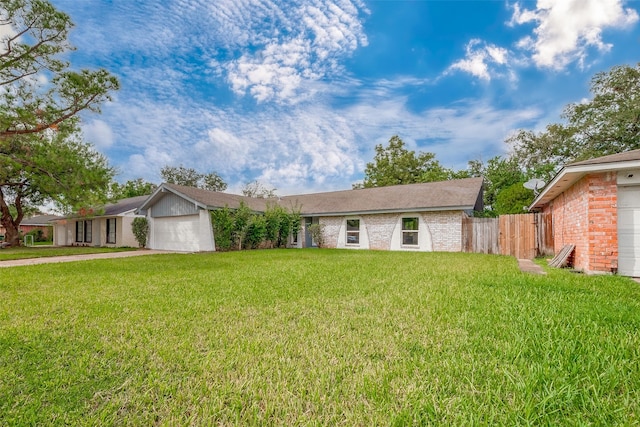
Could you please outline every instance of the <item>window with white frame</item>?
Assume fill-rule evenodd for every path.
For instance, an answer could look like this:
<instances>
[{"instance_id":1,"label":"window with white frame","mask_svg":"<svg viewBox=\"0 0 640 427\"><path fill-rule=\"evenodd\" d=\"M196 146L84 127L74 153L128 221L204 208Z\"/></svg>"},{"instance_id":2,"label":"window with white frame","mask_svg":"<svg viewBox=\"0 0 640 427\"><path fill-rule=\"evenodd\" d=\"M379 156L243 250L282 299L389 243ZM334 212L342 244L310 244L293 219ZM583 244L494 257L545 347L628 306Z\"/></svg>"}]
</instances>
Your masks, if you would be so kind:
<instances>
[{"instance_id":1,"label":"window with white frame","mask_svg":"<svg viewBox=\"0 0 640 427\"><path fill-rule=\"evenodd\" d=\"M419 241L419 217L408 217L402 219L402 244L405 245L417 246Z\"/></svg>"},{"instance_id":2,"label":"window with white frame","mask_svg":"<svg viewBox=\"0 0 640 427\"><path fill-rule=\"evenodd\" d=\"M360 219L346 219L346 243L349 245L360 245Z\"/></svg>"},{"instance_id":3,"label":"window with white frame","mask_svg":"<svg viewBox=\"0 0 640 427\"><path fill-rule=\"evenodd\" d=\"M108 218L106 222L106 243L113 244L117 243L116 242L116 218Z\"/></svg>"},{"instance_id":4,"label":"window with white frame","mask_svg":"<svg viewBox=\"0 0 640 427\"><path fill-rule=\"evenodd\" d=\"M82 221L76 221L76 242L81 243L91 243L92 239L92 220L84 220Z\"/></svg>"}]
</instances>

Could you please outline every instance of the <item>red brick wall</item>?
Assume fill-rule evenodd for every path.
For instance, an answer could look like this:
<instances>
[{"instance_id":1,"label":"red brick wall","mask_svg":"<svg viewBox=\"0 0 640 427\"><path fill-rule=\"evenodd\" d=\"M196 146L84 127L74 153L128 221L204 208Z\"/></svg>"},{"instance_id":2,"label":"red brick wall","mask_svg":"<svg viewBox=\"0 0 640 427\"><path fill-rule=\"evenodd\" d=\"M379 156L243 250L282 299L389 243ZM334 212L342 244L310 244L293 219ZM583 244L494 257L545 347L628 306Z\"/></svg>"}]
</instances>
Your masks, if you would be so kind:
<instances>
[{"instance_id":1,"label":"red brick wall","mask_svg":"<svg viewBox=\"0 0 640 427\"><path fill-rule=\"evenodd\" d=\"M610 272L612 266L617 267L617 196L616 173L588 174L551 202L544 210L552 210L553 220L554 242L554 249L557 254L565 244L575 244L574 268L587 272Z\"/></svg>"}]
</instances>

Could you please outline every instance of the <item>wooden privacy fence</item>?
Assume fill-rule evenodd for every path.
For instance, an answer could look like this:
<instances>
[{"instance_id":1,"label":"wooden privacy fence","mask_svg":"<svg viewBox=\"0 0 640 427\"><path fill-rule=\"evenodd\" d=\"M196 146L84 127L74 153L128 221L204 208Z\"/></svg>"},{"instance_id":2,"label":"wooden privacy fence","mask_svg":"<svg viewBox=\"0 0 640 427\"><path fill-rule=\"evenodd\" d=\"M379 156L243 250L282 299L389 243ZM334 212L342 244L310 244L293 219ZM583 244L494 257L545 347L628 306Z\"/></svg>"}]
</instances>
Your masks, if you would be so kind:
<instances>
[{"instance_id":1,"label":"wooden privacy fence","mask_svg":"<svg viewBox=\"0 0 640 427\"><path fill-rule=\"evenodd\" d=\"M509 255L517 258L532 259L539 255L548 255L553 254L553 240L551 216L547 213L530 213L532 214L503 215L498 218L463 218L463 251L468 252Z\"/></svg>"}]
</instances>

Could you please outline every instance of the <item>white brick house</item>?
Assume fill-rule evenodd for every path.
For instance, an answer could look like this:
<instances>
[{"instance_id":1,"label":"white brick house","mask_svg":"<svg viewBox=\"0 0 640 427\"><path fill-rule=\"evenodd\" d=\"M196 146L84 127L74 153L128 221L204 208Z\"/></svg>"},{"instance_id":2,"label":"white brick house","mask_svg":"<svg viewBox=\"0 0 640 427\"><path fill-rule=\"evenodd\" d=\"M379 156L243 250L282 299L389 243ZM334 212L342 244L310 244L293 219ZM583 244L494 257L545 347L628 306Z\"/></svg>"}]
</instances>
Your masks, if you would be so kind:
<instances>
[{"instance_id":1,"label":"white brick house","mask_svg":"<svg viewBox=\"0 0 640 427\"><path fill-rule=\"evenodd\" d=\"M482 209L482 177L457 180L288 196L275 199L259 199L163 183L140 207L139 212L146 215L150 223L149 248L154 249L164 249L190 251L215 251L215 241L208 211L228 207L232 209L239 207L241 202L256 212L264 212L269 204L277 203L286 208L297 207L302 217L302 230L299 236L292 236L291 246L300 248L317 246L309 232L309 225L318 224L322 226L325 247L336 248L419 251L443 251L456 252L462 250L462 221L465 216Z\"/></svg>"}]
</instances>

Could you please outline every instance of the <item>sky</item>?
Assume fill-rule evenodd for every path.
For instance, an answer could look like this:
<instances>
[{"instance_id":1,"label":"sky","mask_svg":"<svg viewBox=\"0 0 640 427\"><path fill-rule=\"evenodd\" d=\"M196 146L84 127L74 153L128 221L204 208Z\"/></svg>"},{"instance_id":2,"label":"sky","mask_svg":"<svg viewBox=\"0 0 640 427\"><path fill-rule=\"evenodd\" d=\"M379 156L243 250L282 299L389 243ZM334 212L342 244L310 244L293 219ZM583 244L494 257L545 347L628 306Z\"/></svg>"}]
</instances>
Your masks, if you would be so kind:
<instances>
[{"instance_id":1,"label":"sky","mask_svg":"<svg viewBox=\"0 0 640 427\"><path fill-rule=\"evenodd\" d=\"M226 181L230 192L239 194L246 183L256 180L281 195L350 189L352 184L363 180L366 164L374 159L376 144L387 145L391 136L398 135L412 151L433 153L443 166L457 170L466 169L468 160L485 160L510 152L505 139L518 129L543 130L548 124L561 122L564 106L589 99L590 78L617 65L636 65L640 60L640 0L540 0L536 1L442 0L51 0L55 7L69 15L75 25L69 40L77 49L67 56L73 68L105 68L119 78L121 87L98 114L82 114L84 136L118 170L118 182L139 178L159 184L162 166L184 166L205 173L216 172Z\"/></svg>"}]
</instances>

